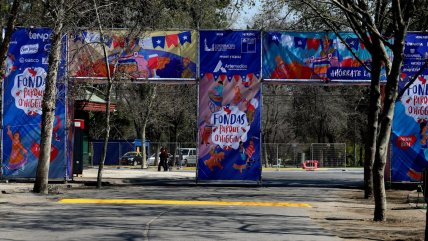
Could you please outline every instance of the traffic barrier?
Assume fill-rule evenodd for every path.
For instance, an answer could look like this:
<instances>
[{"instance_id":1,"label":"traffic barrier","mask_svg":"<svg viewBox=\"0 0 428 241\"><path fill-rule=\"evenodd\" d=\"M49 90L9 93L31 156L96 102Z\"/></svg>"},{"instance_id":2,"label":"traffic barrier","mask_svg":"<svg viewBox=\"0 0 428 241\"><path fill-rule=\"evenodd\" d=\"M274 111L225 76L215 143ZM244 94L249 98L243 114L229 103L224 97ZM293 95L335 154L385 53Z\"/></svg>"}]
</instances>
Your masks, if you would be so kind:
<instances>
[{"instance_id":1,"label":"traffic barrier","mask_svg":"<svg viewBox=\"0 0 428 241\"><path fill-rule=\"evenodd\" d=\"M309 171L318 169L318 160L307 160L303 162L302 168L306 170L310 170Z\"/></svg>"}]
</instances>

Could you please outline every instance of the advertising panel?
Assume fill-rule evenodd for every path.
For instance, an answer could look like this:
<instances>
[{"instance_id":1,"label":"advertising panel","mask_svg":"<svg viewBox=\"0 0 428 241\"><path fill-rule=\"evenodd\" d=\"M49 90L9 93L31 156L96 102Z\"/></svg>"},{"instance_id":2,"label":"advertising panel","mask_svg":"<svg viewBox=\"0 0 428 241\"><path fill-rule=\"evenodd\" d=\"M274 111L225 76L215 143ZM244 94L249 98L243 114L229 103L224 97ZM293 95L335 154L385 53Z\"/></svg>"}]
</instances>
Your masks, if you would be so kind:
<instances>
[{"instance_id":1,"label":"advertising panel","mask_svg":"<svg viewBox=\"0 0 428 241\"><path fill-rule=\"evenodd\" d=\"M259 31L200 31L200 74L201 79L199 85L199 115L198 119L199 139L197 174L197 180L239 180L260 181L261 177L260 133L261 120L261 36Z\"/></svg>"},{"instance_id":2,"label":"advertising panel","mask_svg":"<svg viewBox=\"0 0 428 241\"><path fill-rule=\"evenodd\" d=\"M48 57L51 43L50 42L52 33L50 29L42 28L17 28L12 36L6 62L6 77L4 82L3 113L3 166L2 173L5 178L35 178L40 150L40 140L42 105L42 100L45 88L45 84L48 68ZM66 174L66 156L65 146L66 138L65 129L66 119L65 95L66 89L64 83L59 81L57 89L55 116L51 152L49 178L64 178ZM60 70L60 75L66 72L63 65Z\"/></svg>"},{"instance_id":3,"label":"advertising panel","mask_svg":"<svg viewBox=\"0 0 428 241\"><path fill-rule=\"evenodd\" d=\"M426 68L411 86L406 90L401 98L396 102L391 138L392 154L391 182L414 181L421 181L423 169L428 168L428 127L427 123L428 119L428 71ZM428 56L428 34L420 33L407 33L404 54L404 61L399 86L400 91L412 79L422 66L425 60Z\"/></svg>"},{"instance_id":4,"label":"advertising panel","mask_svg":"<svg viewBox=\"0 0 428 241\"><path fill-rule=\"evenodd\" d=\"M370 82L370 72L363 66L361 62L370 67L371 56L365 47L354 33L339 33L344 41L331 32L266 32L263 39L263 78L267 81L277 81L282 82L293 81L300 82L304 81L323 82ZM360 62L354 55L359 56ZM384 73L381 79L385 79Z\"/></svg>"},{"instance_id":5,"label":"advertising panel","mask_svg":"<svg viewBox=\"0 0 428 241\"><path fill-rule=\"evenodd\" d=\"M114 31L101 37L97 31L86 31L75 35L69 39L69 62L70 76L78 78L107 78L107 69L105 65L105 59L101 42L106 45L110 72L122 78L133 79L154 79L194 80L196 77L196 65L197 31L161 31L141 33L136 35L124 30L119 31Z\"/></svg>"}]
</instances>

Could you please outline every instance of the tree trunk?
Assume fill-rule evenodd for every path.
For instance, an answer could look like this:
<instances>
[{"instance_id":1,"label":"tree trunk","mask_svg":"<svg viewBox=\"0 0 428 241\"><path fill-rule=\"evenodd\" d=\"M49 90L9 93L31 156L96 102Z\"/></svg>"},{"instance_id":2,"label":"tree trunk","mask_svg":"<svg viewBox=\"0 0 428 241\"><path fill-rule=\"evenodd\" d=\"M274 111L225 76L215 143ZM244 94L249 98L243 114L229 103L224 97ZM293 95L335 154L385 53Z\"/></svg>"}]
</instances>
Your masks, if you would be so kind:
<instances>
[{"instance_id":1,"label":"tree trunk","mask_svg":"<svg viewBox=\"0 0 428 241\"><path fill-rule=\"evenodd\" d=\"M61 54L61 43L64 14L64 0L61 0L58 6L56 22L52 34L51 51L49 54L49 65L48 72L45 84L45 89L43 97L42 106L41 140L40 143L40 154L37 169L36 178L33 189L33 192L47 194L48 192L48 180L50 159L53 124L55 115L56 85L57 77Z\"/></svg>"},{"instance_id":2,"label":"tree trunk","mask_svg":"<svg viewBox=\"0 0 428 241\"><path fill-rule=\"evenodd\" d=\"M373 182L372 173L373 165L375 157L377 137L378 124L378 120L381 107L380 83L381 63L378 58L374 57L372 67L372 77L370 91L370 100L368 116L368 130L365 145L364 170L364 198L368 199L373 196Z\"/></svg>"},{"instance_id":3,"label":"tree trunk","mask_svg":"<svg viewBox=\"0 0 428 241\"><path fill-rule=\"evenodd\" d=\"M97 177L97 187L99 190L102 186L102 172L104 167L106 156L108 144L110 129L110 114L111 96L111 92L113 84L109 73L108 75L108 79L106 98L106 123L103 147L101 159L99 165ZM106 57L106 61L108 61L106 53L105 47L103 44L103 50ZM108 67L107 69L108 73L110 71Z\"/></svg>"},{"instance_id":4,"label":"tree trunk","mask_svg":"<svg viewBox=\"0 0 428 241\"><path fill-rule=\"evenodd\" d=\"M109 135L110 131L110 113L111 97L111 93L113 85L113 80L111 75L109 62L106 48L105 43L101 43L102 46L105 64L106 69L107 73L107 82L106 105L106 123L103 147L101 159L99 165L97 177L97 187L99 190L102 186L102 173L104 166L108 144ZM100 36L104 36L102 27L96 3L96 1L94 0L93 3L96 15Z\"/></svg>"},{"instance_id":5,"label":"tree trunk","mask_svg":"<svg viewBox=\"0 0 428 241\"><path fill-rule=\"evenodd\" d=\"M268 158L269 160L268 155L267 145L265 143L264 146L263 151L264 155L265 159L264 157L265 162L264 165L265 163L265 168L268 168Z\"/></svg>"},{"instance_id":6,"label":"tree trunk","mask_svg":"<svg viewBox=\"0 0 428 241\"><path fill-rule=\"evenodd\" d=\"M136 132L136 136L139 137L141 136L141 129L139 124L137 120L134 119L133 124L134 122L134 127ZM128 103L128 108L131 108L132 107L130 103Z\"/></svg>"},{"instance_id":7,"label":"tree trunk","mask_svg":"<svg viewBox=\"0 0 428 241\"><path fill-rule=\"evenodd\" d=\"M388 108L383 111L387 114L380 124L380 129L378 137L377 149L374 162L373 169L373 191L375 202L374 221L385 221L386 217L385 215L387 207L386 198L385 186L384 181L384 175L386 162L391 130L394 107L395 103L392 103ZM395 92L393 99L395 99L397 93Z\"/></svg>"},{"instance_id":8,"label":"tree trunk","mask_svg":"<svg viewBox=\"0 0 428 241\"><path fill-rule=\"evenodd\" d=\"M403 34L397 34L394 43L394 55L391 70L387 77L387 81L385 93L385 98L380 122L377 147L374 165L373 168L373 177L375 205L374 216L374 221L385 221L386 217L385 215L387 206L384 179L385 166L387 160L388 148L390 141L390 137L396 99L398 94L398 83L403 61L404 38L406 30L402 30Z\"/></svg>"},{"instance_id":9,"label":"tree trunk","mask_svg":"<svg viewBox=\"0 0 428 241\"><path fill-rule=\"evenodd\" d=\"M425 218L426 218L425 225L425 239L423 240L428 240L428 211L424 212L426 213Z\"/></svg>"},{"instance_id":10,"label":"tree trunk","mask_svg":"<svg viewBox=\"0 0 428 241\"><path fill-rule=\"evenodd\" d=\"M142 119L141 135L140 140L141 138L142 148L142 161L141 168L147 168L147 163L146 150L144 144L146 140L145 134L146 132L146 127L147 127L151 112L154 101L156 97L157 91L157 87L156 85L151 88L150 89L148 102L146 108L146 112Z\"/></svg>"},{"instance_id":11,"label":"tree trunk","mask_svg":"<svg viewBox=\"0 0 428 241\"><path fill-rule=\"evenodd\" d=\"M147 122L145 122L142 127L141 138L141 145L142 161L141 168L147 168L147 156L145 144L146 140L146 128ZM147 117L146 119L148 119Z\"/></svg>"}]
</instances>

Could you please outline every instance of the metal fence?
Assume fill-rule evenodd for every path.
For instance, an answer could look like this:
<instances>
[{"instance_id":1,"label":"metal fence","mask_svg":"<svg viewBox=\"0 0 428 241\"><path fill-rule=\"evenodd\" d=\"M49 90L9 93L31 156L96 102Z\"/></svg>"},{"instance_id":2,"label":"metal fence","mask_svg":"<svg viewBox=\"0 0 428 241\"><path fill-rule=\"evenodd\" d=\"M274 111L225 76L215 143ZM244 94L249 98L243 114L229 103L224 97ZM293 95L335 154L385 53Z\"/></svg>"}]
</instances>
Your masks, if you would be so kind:
<instances>
[{"instance_id":1,"label":"metal fence","mask_svg":"<svg viewBox=\"0 0 428 241\"><path fill-rule=\"evenodd\" d=\"M287 167L301 167L303 162L307 160L317 160L319 164L319 167L346 167L346 143L263 143L262 148L262 162L264 166L280 168Z\"/></svg>"},{"instance_id":2,"label":"metal fence","mask_svg":"<svg viewBox=\"0 0 428 241\"><path fill-rule=\"evenodd\" d=\"M320 167L346 167L346 143L311 143L311 160L318 160Z\"/></svg>"},{"instance_id":3,"label":"metal fence","mask_svg":"<svg viewBox=\"0 0 428 241\"><path fill-rule=\"evenodd\" d=\"M196 143L194 142L185 143L179 142L149 142L147 150L147 158L153 157L156 161L150 164L155 166L158 159L156 153L160 153L160 148L163 147L167 148L169 153L178 161L180 157L180 153L177 150L181 148L196 148ZM135 143L132 141L120 140L122 141L109 141L107 148L107 153L105 163L105 165L120 165L119 159L127 152L135 151ZM98 165L101 159L102 150L104 142L102 141L93 141L89 143L90 147L90 154L92 161L91 165ZM194 155L197 155L196 150Z\"/></svg>"},{"instance_id":4,"label":"metal fence","mask_svg":"<svg viewBox=\"0 0 428 241\"><path fill-rule=\"evenodd\" d=\"M320 167L346 167L346 143L263 143L261 156L263 167L287 168L294 167L300 168L305 160L317 160ZM160 148L165 147L171 155L171 160L175 160L172 164L177 165L179 160L182 160L183 158L178 150L185 148L190 149L194 149L195 157L199 154L196 152L197 142L150 142L147 149L147 158L150 159L150 165L157 165ZM134 143L127 141L116 141L109 142L105 165L120 165L119 160L127 151L134 151ZM102 142L91 142L92 147L92 155L93 165L98 165L101 156ZM189 166L195 166L196 162L187 164Z\"/></svg>"},{"instance_id":5,"label":"metal fence","mask_svg":"<svg viewBox=\"0 0 428 241\"><path fill-rule=\"evenodd\" d=\"M302 143L262 143L262 162L265 167L274 167L278 168L285 167L300 167L302 162L308 159L310 155L310 144Z\"/></svg>"}]
</instances>

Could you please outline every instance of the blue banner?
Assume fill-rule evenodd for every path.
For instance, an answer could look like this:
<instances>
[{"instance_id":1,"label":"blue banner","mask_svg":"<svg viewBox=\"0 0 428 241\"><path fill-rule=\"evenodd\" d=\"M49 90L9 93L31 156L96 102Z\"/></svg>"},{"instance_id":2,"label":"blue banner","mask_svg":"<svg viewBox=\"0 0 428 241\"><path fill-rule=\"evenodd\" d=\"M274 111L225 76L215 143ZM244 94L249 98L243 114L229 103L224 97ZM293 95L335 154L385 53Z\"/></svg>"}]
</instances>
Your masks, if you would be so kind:
<instances>
[{"instance_id":1,"label":"blue banner","mask_svg":"<svg viewBox=\"0 0 428 241\"><path fill-rule=\"evenodd\" d=\"M197 175L197 180L238 180L261 181L261 142L260 138L261 128L261 45L260 32L254 31L200 31L200 68L201 78L199 86L199 115L198 119L199 141Z\"/></svg>"},{"instance_id":2,"label":"blue banner","mask_svg":"<svg viewBox=\"0 0 428 241\"><path fill-rule=\"evenodd\" d=\"M268 81L316 81L330 82L370 82L371 78L370 72L366 70L362 64L354 56L352 52L359 57L365 65L370 66L371 56L365 47L354 33L339 33L343 41L332 32L266 32L263 38L263 78ZM383 74L381 79L385 80L385 74Z\"/></svg>"},{"instance_id":3,"label":"blue banner","mask_svg":"<svg viewBox=\"0 0 428 241\"><path fill-rule=\"evenodd\" d=\"M17 28L12 36L7 57L7 69L4 83L3 116L3 177L8 178L35 178L40 150L40 139L42 103L48 67L48 58L51 44L52 30L45 28ZM64 81L58 81L57 90L55 116L51 152L49 178L64 178L66 174L67 158L65 148L67 140L65 131L66 119L66 90ZM59 74L60 79L65 72L65 58L63 58ZM65 38L63 44L63 53L65 46Z\"/></svg>"},{"instance_id":4,"label":"blue banner","mask_svg":"<svg viewBox=\"0 0 428 241\"><path fill-rule=\"evenodd\" d=\"M401 98L396 103L393 123L391 140L392 148L391 173L391 182L414 181L421 181L423 169L428 168L428 127L427 123L428 119L428 71L426 68L411 86L406 90ZM428 34L424 33L408 33L406 37L404 53L404 61L399 86L400 91L416 74L419 71L428 55Z\"/></svg>"},{"instance_id":5,"label":"blue banner","mask_svg":"<svg viewBox=\"0 0 428 241\"><path fill-rule=\"evenodd\" d=\"M417 73L420 69L424 63L425 59L428 59L428 33L407 33L405 41L404 58L401 76L399 84L402 89ZM428 69L425 69L422 73L422 75L428 75Z\"/></svg>"},{"instance_id":6,"label":"blue banner","mask_svg":"<svg viewBox=\"0 0 428 241\"><path fill-rule=\"evenodd\" d=\"M261 51L260 32L256 31L200 31L200 71L201 77L212 74L216 78L222 75L226 77L230 80L233 78L240 78L245 79L247 74L251 73L255 75L256 78L260 78L261 60Z\"/></svg>"}]
</instances>

